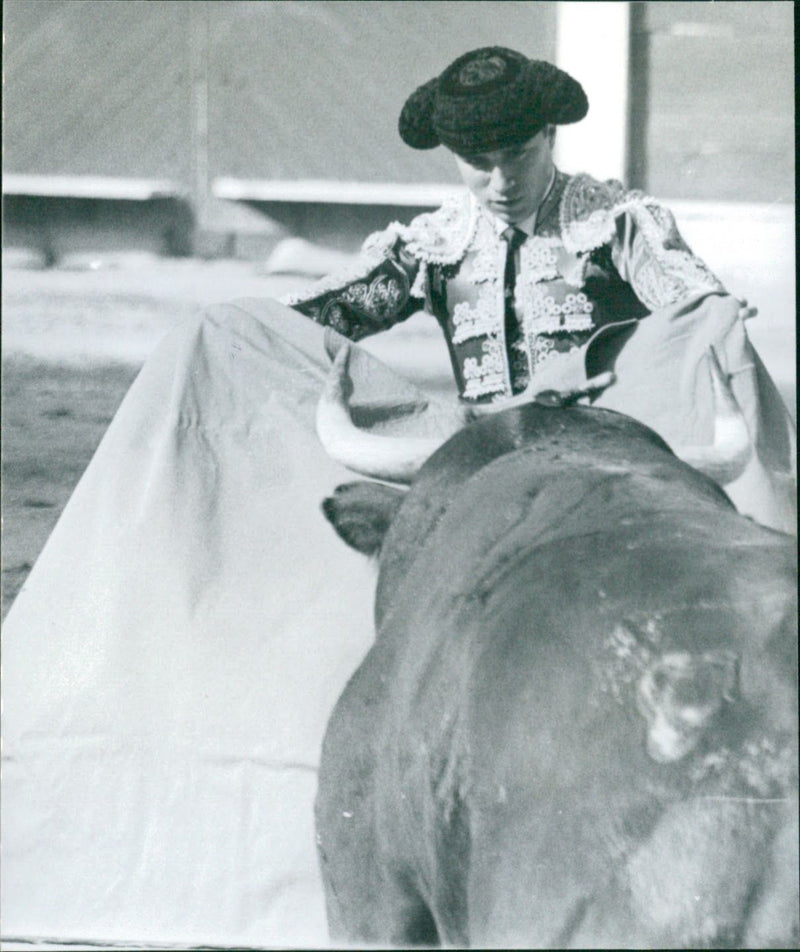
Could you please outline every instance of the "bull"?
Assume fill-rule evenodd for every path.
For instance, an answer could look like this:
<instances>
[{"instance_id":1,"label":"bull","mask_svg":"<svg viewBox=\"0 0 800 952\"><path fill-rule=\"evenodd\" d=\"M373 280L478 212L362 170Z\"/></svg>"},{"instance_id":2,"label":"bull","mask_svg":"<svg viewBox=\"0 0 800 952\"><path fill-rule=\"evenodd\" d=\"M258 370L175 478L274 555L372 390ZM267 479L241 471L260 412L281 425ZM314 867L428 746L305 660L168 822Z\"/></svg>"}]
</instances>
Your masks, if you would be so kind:
<instances>
[{"instance_id":1,"label":"bull","mask_svg":"<svg viewBox=\"0 0 800 952\"><path fill-rule=\"evenodd\" d=\"M317 841L333 940L394 946L531 947L793 947L798 944L796 555L793 539L739 515L715 482L678 458L653 431L621 414L588 406L527 403L477 420L453 435L424 462L407 493L383 483L345 483L322 506L346 542L378 559L375 641L332 713L323 746L316 806ZM388 463L394 441L343 429L346 358L341 355L318 416L322 441L342 460L388 478L409 480L432 447L419 440L401 462ZM723 442L733 431L730 419L719 424Z\"/></svg>"}]
</instances>

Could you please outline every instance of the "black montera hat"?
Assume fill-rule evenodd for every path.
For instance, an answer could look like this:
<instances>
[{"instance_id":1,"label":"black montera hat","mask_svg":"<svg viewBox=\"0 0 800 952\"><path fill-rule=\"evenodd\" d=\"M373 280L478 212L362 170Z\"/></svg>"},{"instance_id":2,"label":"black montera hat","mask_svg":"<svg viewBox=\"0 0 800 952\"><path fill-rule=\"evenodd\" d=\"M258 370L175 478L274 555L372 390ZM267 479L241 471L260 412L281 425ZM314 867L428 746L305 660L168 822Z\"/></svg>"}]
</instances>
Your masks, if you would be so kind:
<instances>
[{"instance_id":1,"label":"black montera hat","mask_svg":"<svg viewBox=\"0 0 800 952\"><path fill-rule=\"evenodd\" d=\"M503 47L487 47L468 52L457 59L439 76L419 87L407 100L401 112L398 125L400 136L410 146L417 149L430 149L442 144L458 154L469 154L501 148L528 140L547 124L566 124L580 121L588 112L588 100L580 84L565 72L544 61L532 60L517 52Z\"/></svg>"}]
</instances>

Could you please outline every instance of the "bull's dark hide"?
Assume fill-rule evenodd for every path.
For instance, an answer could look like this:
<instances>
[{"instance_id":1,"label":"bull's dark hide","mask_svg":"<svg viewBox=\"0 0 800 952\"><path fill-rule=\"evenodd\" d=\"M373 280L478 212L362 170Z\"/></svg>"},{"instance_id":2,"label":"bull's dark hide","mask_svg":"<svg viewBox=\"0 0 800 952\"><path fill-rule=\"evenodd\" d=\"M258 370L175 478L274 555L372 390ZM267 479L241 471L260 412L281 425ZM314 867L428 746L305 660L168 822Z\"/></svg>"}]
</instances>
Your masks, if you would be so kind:
<instances>
[{"instance_id":1,"label":"bull's dark hide","mask_svg":"<svg viewBox=\"0 0 800 952\"><path fill-rule=\"evenodd\" d=\"M656 435L624 416L588 408L552 410L530 405L481 420L456 435L428 461L394 517L380 555L375 644L350 682L330 721L323 751L317 805L318 841L333 939L359 943L540 947L666 947L796 945L797 925L795 546L791 540L738 515L716 486L674 458ZM349 512L347 487L326 503L332 522Z\"/></svg>"}]
</instances>

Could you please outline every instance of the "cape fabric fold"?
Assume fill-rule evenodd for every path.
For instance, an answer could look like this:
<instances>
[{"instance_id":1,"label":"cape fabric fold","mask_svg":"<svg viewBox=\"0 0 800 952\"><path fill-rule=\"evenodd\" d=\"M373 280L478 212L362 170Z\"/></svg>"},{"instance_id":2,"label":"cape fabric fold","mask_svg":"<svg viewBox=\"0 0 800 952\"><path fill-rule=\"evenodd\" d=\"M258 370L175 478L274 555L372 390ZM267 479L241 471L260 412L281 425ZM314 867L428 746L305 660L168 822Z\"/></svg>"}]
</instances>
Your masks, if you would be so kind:
<instances>
[{"instance_id":1,"label":"cape fabric fold","mask_svg":"<svg viewBox=\"0 0 800 952\"><path fill-rule=\"evenodd\" d=\"M767 526L795 535L797 514L796 429L778 391L747 335L735 297L710 294L657 310L624 333L620 349L610 340L609 353L603 354L603 341L599 341L599 352L591 356L592 374L613 368L617 381L599 396L594 405L626 413L654 429L671 447L704 447L714 439L714 402L711 383L709 348L715 349L728 385L744 417L754 452L743 472L722 487L740 511Z\"/></svg>"},{"instance_id":2,"label":"cape fabric fold","mask_svg":"<svg viewBox=\"0 0 800 952\"><path fill-rule=\"evenodd\" d=\"M374 567L343 544L321 515L320 502L351 474L326 456L314 433L315 408L338 336L275 302L260 300L213 307L163 341L134 382L6 619L3 632L3 936L133 943L320 946L328 937L312 827L317 760L327 718L347 679L371 643ZM426 406L425 395L358 348L351 363L357 397L384 421Z\"/></svg>"}]
</instances>

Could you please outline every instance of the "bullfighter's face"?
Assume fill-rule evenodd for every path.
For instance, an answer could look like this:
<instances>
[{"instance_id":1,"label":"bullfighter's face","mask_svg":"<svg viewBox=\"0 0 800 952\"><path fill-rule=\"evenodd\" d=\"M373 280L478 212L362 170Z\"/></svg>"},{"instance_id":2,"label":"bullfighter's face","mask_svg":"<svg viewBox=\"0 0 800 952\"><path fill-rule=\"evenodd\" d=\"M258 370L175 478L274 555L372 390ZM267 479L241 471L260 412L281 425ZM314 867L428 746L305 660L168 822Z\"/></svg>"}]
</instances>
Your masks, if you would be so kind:
<instances>
[{"instance_id":1,"label":"bullfighter's face","mask_svg":"<svg viewBox=\"0 0 800 952\"><path fill-rule=\"evenodd\" d=\"M511 225L523 222L537 210L546 194L553 172L553 150L555 127L547 126L529 140L520 144L487 152L470 155L459 155L454 153L457 166L464 182L480 203L498 218Z\"/></svg>"}]
</instances>

